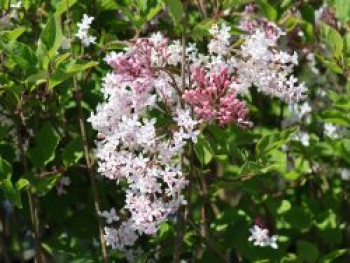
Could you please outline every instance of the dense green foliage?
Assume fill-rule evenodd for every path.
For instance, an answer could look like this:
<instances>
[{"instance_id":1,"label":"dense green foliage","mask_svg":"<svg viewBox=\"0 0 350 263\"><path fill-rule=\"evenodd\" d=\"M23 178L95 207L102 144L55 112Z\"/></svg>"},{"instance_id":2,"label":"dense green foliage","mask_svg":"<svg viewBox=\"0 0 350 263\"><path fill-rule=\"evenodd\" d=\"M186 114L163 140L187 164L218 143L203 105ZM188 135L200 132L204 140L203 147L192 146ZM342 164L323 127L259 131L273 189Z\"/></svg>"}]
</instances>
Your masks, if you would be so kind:
<instances>
[{"instance_id":1,"label":"dense green foliage","mask_svg":"<svg viewBox=\"0 0 350 263\"><path fill-rule=\"evenodd\" d=\"M243 130L233 126L221 127L207 125L194 148L196 158L194 162L196 174L189 219L185 235L181 258L197 262L350 262L350 163L350 51L350 2L346 0L282 1L219 0L215 1L189 1L187 31L190 41L196 42L199 48L205 47L209 28L215 21L226 21L233 29L232 34L243 34L237 26L245 4L253 2L259 5L260 15L266 17L287 31L285 46L299 53L300 61L296 75L308 85L308 100L313 110L308 116L291 123L290 106L257 93L253 88L248 97L251 118L255 125L251 130ZM16 262L23 258L30 260L29 254L34 248L33 231L41 236L41 246L47 262L102 262L92 183L96 183L102 209L123 206L124 196L119 185L112 181L101 180L93 168L95 180L89 177L90 166L97 161L84 158L84 143L92 155L96 133L85 123L86 137L82 136L80 121L85 122L102 98L101 79L109 69L102 57L111 50L121 51L126 45L123 41L139 36L148 36L153 32L160 31L171 38L180 38L183 31L183 14L186 8L180 0L36 0L23 0L20 8L16 9L17 17L11 18L10 0L0 0L0 236L0 262ZM171 261L177 231L175 222L170 221L162 226L157 236L143 239L141 244L145 252L137 261L142 262L154 257L156 247L160 245L158 262ZM279 236L279 249L254 247L248 240L249 229L257 219ZM96 44L86 48L74 36L83 13L95 17L91 31L97 38ZM124 253L108 249L110 262L124 262ZM309 146L296 140L296 134L301 131L310 133ZM336 136L329 136L324 131L324 123L336 124ZM68 176L71 184L63 187L67 194L58 194L60 179ZM327 14L320 18L316 11L327 2L328 6ZM73 37L72 50L63 46ZM314 64L306 57L310 52L315 54ZM31 222L36 213L37 229Z\"/></svg>"}]
</instances>

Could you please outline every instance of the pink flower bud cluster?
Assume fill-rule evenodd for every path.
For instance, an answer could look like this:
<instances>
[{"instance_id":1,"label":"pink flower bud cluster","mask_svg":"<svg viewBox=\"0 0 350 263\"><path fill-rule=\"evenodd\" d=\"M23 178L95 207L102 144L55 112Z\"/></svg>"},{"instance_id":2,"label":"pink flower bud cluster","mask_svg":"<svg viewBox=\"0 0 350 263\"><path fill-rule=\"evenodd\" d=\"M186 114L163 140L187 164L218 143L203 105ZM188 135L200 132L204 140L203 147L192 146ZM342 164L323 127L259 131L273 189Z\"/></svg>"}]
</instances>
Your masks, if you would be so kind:
<instances>
[{"instance_id":1,"label":"pink flower bud cluster","mask_svg":"<svg viewBox=\"0 0 350 263\"><path fill-rule=\"evenodd\" d=\"M183 99L192 106L197 116L205 121L210 121L217 120L220 126L231 123L234 123L240 126L250 126L249 122L245 121L248 111L245 103L237 99L235 90L229 88L232 82L235 81L233 77L230 77L227 67L223 67L217 72L214 70L207 72L204 68L194 67L193 77L195 88L190 90L186 90L183 95Z\"/></svg>"}]
</instances>

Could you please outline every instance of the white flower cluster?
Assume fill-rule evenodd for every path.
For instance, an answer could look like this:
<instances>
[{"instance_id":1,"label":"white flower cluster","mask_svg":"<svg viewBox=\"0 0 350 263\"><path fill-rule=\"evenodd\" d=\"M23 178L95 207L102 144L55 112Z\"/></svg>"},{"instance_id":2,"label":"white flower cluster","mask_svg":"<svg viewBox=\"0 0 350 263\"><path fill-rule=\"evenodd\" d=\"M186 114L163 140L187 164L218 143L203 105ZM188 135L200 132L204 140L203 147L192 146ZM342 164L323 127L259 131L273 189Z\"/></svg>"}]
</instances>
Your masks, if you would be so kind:
<instances>
[{"instance_id":1,"label":"white flower cluster","mask_svg":"<svg viewBox=\"0 0 350 263\"><path fill-rule=\"evenodd\" d=\"M297 102L305 98L304 94L307 89L304 83L298 84L298 80L292 73L293 69L298 63L298 57L295 52L291 55L284 51L278 50L278 40L284 34L274 23L269 22L265 27L255 25L248 35L242 37L244 41L239 50L230 50L230 32L231 28L223 23L221 26L215 25L210 30L212 38L208 45L209 56L198 54L196 48L189 59L193 62L193 66L203 65L207 67L215 67L219 70L223 66L228 66L231 71L235 72L235 80L231 84L231 88L237 92L244 94L248 92L250 87L256 86L258 91L270 96L279 98L288 103ZM232 51L236 52L232 57Z\"/></svg>"},{"instance_id":2,"label":"white flower cluster","mask_svg":"<svg viewBox=\"0 0 350 263\"><path fill-rule=\"evenodd\" d=\"M259 246L264 247L269 246L275 249L279 248L278 247L277 241L278 237L277 235L269 236L269 230L267 229L262 228L257 225L254 225L250 230L251 235L249 236L248 241L253 242L254 247L255 246Z\"/></svg>"},{"instance_id":3,"label":"white flower cluster","mask_svg":"<svg viewBox=\"0 0 350 263\"><path fill-rule=\"evenodd\" d=\"M84 14L81 22L77 24L78 28L78 32L76 33L76 37L80 39L85 47L89 47L90 45L95 43L97 37L89 35L89 32L88 32L92 23L94 19L94 17L90 17L86 14Z\"/></svg>"},{"instance_id":4,"label":"white flower cluster","mask_svg":"<svg viewBox=\"0 0 350 263\"><path fill-rule=\"evenodd\" d=\"M291 74L293 70L294 66L298 64L298 57L295 52L292 56L286 52L277 49L277 43L278 37L269 37L267 33L261 29L257 28L254 33L245 37L245 42L241 47L239 59L234 58L234 66L237 70L239 87L239 91L243 92L248 90L252 85L256 86L259 91L270 96L279 98L288 103L299 101L304 98L304 93L306 89L305 83L297 84L297 79Z\"/></svg>"},{"instance_id":5,"label":"white flower cluster","mask_svg":"<svg viewBox=\"0 0 350 263\"><path fill-rule=\"evenodd\" d=\"M107 244L117 249L123 250L128 246L133 245L141 234L155 235L160 224L166 221L169 215L176 213L180 205L186 204L182 192L187 184L179 164L179 155L189 139L195 142L199 132L195 130L198 123L192 118L189 110L182 109L176 92L168 92L173 89L171 79L166 72L153 70L153 67L160 67L168 64L166 52L167 42L160 34L146 40L140 40L135 46L123 53L110 53L105 60L113 68L113 72L107 74L104 79L103 88L105 102L98 106L96 112L89 119L94 129L98 130L100 139L97 143L96 155L99 160L98 170L103 176L112 180L123 181L127 182L126 197L124 209L128 211L130 216L127 220L120 222L115 210L105 211L100 215L106 218L106 223L110 224L117 221L118 227L112 226L105 226L105 236ZM164 101L175 126L173 131L162 131L162 127L157 127L157 119L148 117L147 112L151 109L158 110L157 100Z\"/></svg>"}]
</instances>

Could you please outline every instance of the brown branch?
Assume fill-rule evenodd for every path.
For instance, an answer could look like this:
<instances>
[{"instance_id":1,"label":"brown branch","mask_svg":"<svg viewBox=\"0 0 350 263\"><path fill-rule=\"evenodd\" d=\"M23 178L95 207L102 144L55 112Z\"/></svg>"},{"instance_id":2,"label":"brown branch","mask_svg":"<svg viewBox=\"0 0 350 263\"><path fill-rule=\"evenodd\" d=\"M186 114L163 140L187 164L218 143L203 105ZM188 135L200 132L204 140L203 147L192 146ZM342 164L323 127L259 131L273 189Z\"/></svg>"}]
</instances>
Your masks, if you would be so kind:
<instances>
[{"instance_id":1,"label":"brown branch","mask_svg":"<svg viewBox=\"0 0 350 263\"><path fill-rule=\"evenodd\" d=\"M203 0L197 0L198 9L200 10L201 14L203 17L203 18L207 18L207 13L206 8L203 2Z\"/></svg>"},{"instance_id":2,"label":"brown branch","mask_svg":"<svg viewBox=\"0 0 350 263\"><path fill-rule=\"evenodd\" d=\"M91 162L89 150L89 146L87 137L86 132L85 120L82 108L82 92L75 76L73 76L73 86L75 94L74 98L75 98L77 104L80 132L83 142L84 155L88 173L91 185L91 187L94 203L95 214L98 226L99 236L101 247L102 252L103 262L108 263L108 256L107 247L104 238L103 231L103 227L101 218L99 214L101 210L100 207L100 203L98 191L93 169ZM67 9L68 31L70 47L70 55L73 60L74 58L74 53L72 41L71 18L69 4L69 0L66 0Z\"/></svg>"},{"instance_id":3,"label":"brown branch","mask_svg":"<svg viewBox=\"0 0 350 263\"><path fill-rule=\"evenodd\" d=\"M41 263L43 262L41 242L41 237L39 219L39 202L38 197L31 193L29 188L25 191L27 192L28 202L33 230L34 234L35 252L35 263ZM25 156L25 152L23 144L23 140L21 132L21 128L17 127L16 126L16 130L18 139L18 147L20 151L20 157L23 168L25 173L29 173L29 168L27 160ZM22 95L19 102L19 107L17 111L20 118L21 124L22 127L26 128L25 118L23 112Z\"/></svg>"},{"instance_id":4,"label":"brown branch","mask_svg":"<svg viewBox=\"0 0 350 263\"><path fill-rule=\"evenodd\" d=\"M207 206L208 204L208 192L206 179L204 174L200 174L198 175L199 183L199 194L202 202L201 207L201 228L202 234L206 239L209 235L208 216Z\"/></svg>"}]
</instances>

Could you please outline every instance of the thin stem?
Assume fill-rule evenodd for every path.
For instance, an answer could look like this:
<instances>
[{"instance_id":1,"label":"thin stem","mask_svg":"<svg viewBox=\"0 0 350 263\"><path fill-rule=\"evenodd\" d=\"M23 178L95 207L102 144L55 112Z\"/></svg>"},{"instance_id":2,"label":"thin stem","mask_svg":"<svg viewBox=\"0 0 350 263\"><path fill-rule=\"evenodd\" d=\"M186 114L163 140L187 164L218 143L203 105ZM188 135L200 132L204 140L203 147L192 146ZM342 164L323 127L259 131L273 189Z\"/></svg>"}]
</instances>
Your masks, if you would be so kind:
<instances>
[{"instance_id":1,"label":"thin stem","mask_svg":"<svg viewBox=\"0 0 350 263\"><path fill-rule=\"evenodd\" d=\"M39 219L39 211L38 204L39 206L39 201L35 195L30 192L30 188L25 191L27 192L28 202L33 230L34 234L35 252L35 263L42 263L43 261L42 255L41 238ZM29 173L29 168L27 160L25 156L25 152L23 144L23 139L21 133L21 129L17 127L18 147L20 151L20 157L23 168L25 173ZM21 96L18 112L20 117L21 125L22 127L26 128L26 124L24 115L23 113L22 98Z\"/></svg>"},{"instance_id":2,"label":"thin stem","mask_svg":"<svg viewBox=\"0 0 350 263\"><path fill-rule=\"evenodd\" d=\"M179 209L177 219L177 233L174 251L173 258L173 263L180 263L181 248L182 248L184 232L185 232L187 218L189 213L188 208L190 205L191 193L192 185L191 174L193 170L190 168L190 176L189 181L187 201L187 205L186 209L183 207ZM187 21L188 17L187 14L188 0L185 0L184 5L183 27L182 36L182 54L181 77L181 91L183 92L186 87L186 39ZM181 163L183 166L183 156L181 156ZM190 160L190 166L193 164L192 160ZM192 143L190 147L192 150Z\"/></svg>"},{"instance_id":3,"label":"thin stem","mask_svg":"<svg viewBox=\"0 0 350 263\"><path fill-rule=\"evenodd\" d=\"M81 104L82 104L82 92L74 74L73 79L73 85L74 91L76 96L74 96L77 104L80 132L82 139L83 143L84 155L91 186L93 196L95 213L96 218L98 225L99 237L101 245L102 254L103 262L108 263L108 256L107 247L104 238L102 221L99 215L100 211L101 211L100 207L100 203L98 191L96 181L94 175L93 167L91 163L89 147L86 131L85 120ZM69 0L66 0L67 10L68 27L68 31L70 47L70 55L73 60L74 58L74 53L72 40L71 19L69 4Z\"/></svg>"},{"instance_id":4,"label":"thin stem","mask_svg":"<svg viewBox=\"0 0 350 263\"><path fill-rule=\"evenodd\" d=\"M208 192L206 179L204 174L200 174L198 175L199 183L199 194L202 200L201 209L201 225L202 235L207 238L209 236L208 217L208 213L207 208L208 202L207 197L208 199Z\"/></svg>"},{"instance_id":5,"label":"thin stem","mask_svg":"<svg viewBox=\"0 0 350 263\"><path fill-rule=\"evenodd\" d=\"M198 9L200 10L201 14L204 18L207 18L207 13L206 8L204 4L203 0L197 0Z\"/></svg>"}]
</instances>

